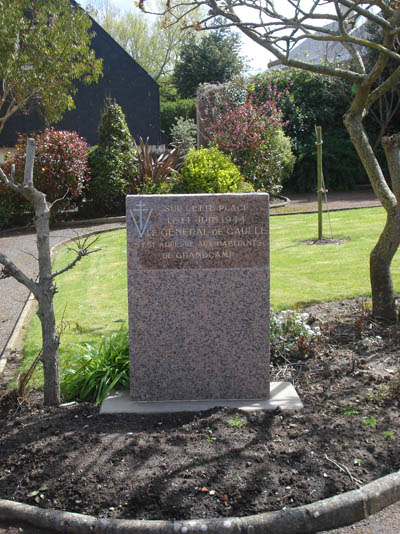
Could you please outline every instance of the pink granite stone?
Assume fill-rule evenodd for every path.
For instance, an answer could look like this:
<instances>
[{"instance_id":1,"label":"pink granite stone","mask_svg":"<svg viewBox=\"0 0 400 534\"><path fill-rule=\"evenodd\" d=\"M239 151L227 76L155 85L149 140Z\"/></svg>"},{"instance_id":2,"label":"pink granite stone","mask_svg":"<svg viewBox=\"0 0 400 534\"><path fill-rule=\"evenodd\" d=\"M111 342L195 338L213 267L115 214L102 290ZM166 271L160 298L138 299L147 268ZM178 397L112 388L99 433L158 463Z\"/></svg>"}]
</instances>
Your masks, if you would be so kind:
<instances>
[{"instance_id":1,"label":"pink granite stone","mask_svg":"<svg viewBox=\"0 0 400 534\"><path fill-rule=\"evenodd\" d=\"M266 399L269 395L269 254L268 195L263 193L242 194L178 195L127 196L128 281L131 348L131 398L138 401L228 399Z\"/></svg>"}]
</instances>

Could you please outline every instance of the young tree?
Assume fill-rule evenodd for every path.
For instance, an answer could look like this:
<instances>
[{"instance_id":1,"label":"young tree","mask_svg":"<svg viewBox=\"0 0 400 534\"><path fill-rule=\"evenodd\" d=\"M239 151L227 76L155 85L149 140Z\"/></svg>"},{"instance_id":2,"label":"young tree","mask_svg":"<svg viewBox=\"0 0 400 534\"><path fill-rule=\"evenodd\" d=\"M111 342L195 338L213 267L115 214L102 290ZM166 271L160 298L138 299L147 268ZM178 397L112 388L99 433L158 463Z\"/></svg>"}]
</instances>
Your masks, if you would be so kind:
<instances>
[{"instance_id":1,"label":"young tree","mask_svg":"<svg viewBox=\"0 0 400 534\"><path fill-rule=\"evenodd\" d=\"M42 357L44 372L44 403L48 405L56 405L60 403L60 384L58 364L58 354L59 338L56 327L53 303L53 298L56 291L54 280L60 274L72 268L83 257L94 251L89 251L87 242L77 243L76 257L70 264L60 271L52 273L49 234L49 221L51 205L47 202L45 194L35 188L33 181L33 172L35 148L35 141L31 137L27 143L26 162L23 182L18 184L14 179L15 170L13 167L9 178L0 167L0 177L9 188L20 194L33 205L35 216L34 220L37 238L39 276L37 281L33 280L20 269L4 254L0 252L0 262L5 268L7 273L24 285L34 296L38 302L38 315L41 322L42 332Z\"/></svg>"},{"instance_id":2,"label":"young tree","mask_svg":"<svg viewBox=\"0 0 400 534\"><path fill-rule=\"evenodd\" d=\"M73 108L74 104L72 96L75 92L74 80L82 80L88 84L97 80L101 72L101 60L97 60L90 46L92 35L89 31L91 24L89 17L73 1L67 0L0 0L0 81L0 134L10 116L19 110L29 110L29 104L33 104L39 108L50 122L59 120L65 110Z\"/></svg>"},{"instance_id":3,"label":"young tree","mask_svg":"<svg viewBox=\"0 0 400 534\"><path fill-rule=\"evenodd\" d=\"M395 321L397 313L391 273L391 263L400 243L400 135L383 136L382 141L390 175L390 183L385 177L369 139L364 120L372 106L400 82L400 52L399 48L400 22L400 1L393 0L278 0L247 1L243 0L184 0L180 2L169 0L166 7L168 13L173 12L175 3L184 4L189 11L199 4L209 6L208 14L196 25L198 29L214 29L218 27L235 27L272 54L276 59L276 63L347 80L352 84L352 100L343 118L345 127L365 169L374 190L386 211L386 223L381 235L370 256L370 275L374 316ZM328 43L340 43L351 56L351 63L343 64L328 61L313 63L292 55L293 48L306 39ZM381 29L380 42L359 35L354 29L362 21L371 22ZM365 59L367 50L375 50L377 54L375 61L371 64ZM392 70L386 70L389 60L394 60L398 66ZM218 17L224 17L226 22L218 22ZM146 0L142 0L140 5L144 8Z\"/></svg>"},{"instance_id":4,"label":"young tree","mask_svg":"<svg viewBox=\"0 0 400 534\"><path fill-rule=\"evenodd\" d=\"M239 75L242 71L244 67L244 60L239 54L241 45L239 35L224 28L206 34L199 42L193 39L182 48L179 60L177 62L174 69L173 78L175 85L181 98L195 97L198 86L202 83L223 83L232 79L235 75Z\"/></svg>"}]
</instances>

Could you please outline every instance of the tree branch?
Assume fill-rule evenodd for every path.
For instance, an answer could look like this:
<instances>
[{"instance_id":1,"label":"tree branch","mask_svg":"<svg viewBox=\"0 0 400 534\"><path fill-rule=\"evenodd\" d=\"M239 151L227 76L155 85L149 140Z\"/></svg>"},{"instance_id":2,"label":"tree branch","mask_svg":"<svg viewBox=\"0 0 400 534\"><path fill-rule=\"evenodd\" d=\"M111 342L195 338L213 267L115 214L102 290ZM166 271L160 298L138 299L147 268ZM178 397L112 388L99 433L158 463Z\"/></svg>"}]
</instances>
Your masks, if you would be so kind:
<instances>
[{"instance_id":1,"label":"tree branch","mask_svg":"<svg viewBox=\"0 0 400 534\"><path fill-rule=\"evenodd\" d=\"M368 98L367 106L370 107L386 93L391 89L396 86L396 84L400 82L400 65L391 75L374 90L371 93Z\"/></svg>"},{"instance_id":2,"label":"tree branch","mask_svg":"<svg viewBox=\"0 0 400 534\"><path fill-rule=\"evenodd\" d=\"M28 138L27 142L26 159L24 173L24 183L25 185L33 187L33 169L34 163L35 147L35 143L32 138Z\"/></svg>"},{"instance_id":3,"label":"tree branch","mask_svg":"<svg viewBox=\"0 0 400 534\"><path fill-rule=\"evenodd\" d=\"M388 164L392 185L392 190L395 195L398 202L400 202L400 134L395 135L383 137L382 140L382 145L384 149Z\"/></svg>"},{"instance_id":4,"label":"tree branch","mask_svg":"<svg viewBox=\"0 0 400 534\"><path fill-rule=\"evenodd\" d=\"M9 274L15 278L19 282L23 284L29 291L33 293L36 298L39 293L39 287L37 283L22 272L6 255L0 252L0 263L5 267Z\"/></svg>"},{"instance_id":5,"label":"tree branch","mask_svg":"<svg viewBox=\"0 0 400 534\"><path fill-rule=\"evenodd\" d=\"M51 279L54 279L58 276L71 269L84 257L101 250L100 248L93 250L88 250L100 239L98 234L93 240L89 242L89 237L86 237L82 242L80 239L76 239L74 242L78 248L67 247L67 249L76 253L76 256L73 261L69 263L66 267L52 274Z\"/></svg>"}]
</instances>

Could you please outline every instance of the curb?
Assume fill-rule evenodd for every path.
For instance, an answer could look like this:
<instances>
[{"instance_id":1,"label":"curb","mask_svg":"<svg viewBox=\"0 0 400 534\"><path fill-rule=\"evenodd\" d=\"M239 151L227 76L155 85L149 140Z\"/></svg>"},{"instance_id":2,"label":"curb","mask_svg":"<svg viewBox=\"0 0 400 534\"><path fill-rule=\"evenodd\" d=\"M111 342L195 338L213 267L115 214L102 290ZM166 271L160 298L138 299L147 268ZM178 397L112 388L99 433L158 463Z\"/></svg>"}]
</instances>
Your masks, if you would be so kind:
<instances>
[{"instance_id":1,"label":"curb","mask_svg":"<svg viewBox=\"0 0 400 534\"><path fill-rule=\"evenodd\" d=\"M268 512L241 518L227 518L185 520L179 521L107 519L50 509L44 509L22 503L0 499L0 519L24 521L35 527L51 529L57 532L72 534L191 534L199 533L216 534L226 533L235 534L308 534L348 525L365 518L400 500L400 472L396 472L376 480L359 489L355 490L301 507L273 512Z\"/></svg>"},{"instance_id":2,"label":"curb","mask_svg":"<svg viewBox=\"0 0 400 534\"><path fill-rule=\"evenodd\" d=\"M349 207L335 208L331 208L329 209L329 213L334 213L334 212L354 210L369 209L373 209L380 208L383 206L381 205L377 206L363 206ZM313 211L299 211L287 213L271 213L270 211L270 216L276 216L278 217L285 216L300 215L311 214L315 215L319 211L315 210ZM324 215L328 212L325 210L322 211ZM279 207L281 206L277 206L275 207Z\"/></svg>"},{"instance_id":3,"label":"curb","mask_svg":"<svg viewBox=\"0 0 400 534\"><path fill-rule=\"evenodd\" d=\"M283 207L290 203L291 201L288 197L281 195L273 195L274 197L279 199L281 202L274 204L270 204L269 208L271 209L269 210L274 210L272 209ZM271 216L271 211L270 214Z\"/></svg>"}]
</instances>

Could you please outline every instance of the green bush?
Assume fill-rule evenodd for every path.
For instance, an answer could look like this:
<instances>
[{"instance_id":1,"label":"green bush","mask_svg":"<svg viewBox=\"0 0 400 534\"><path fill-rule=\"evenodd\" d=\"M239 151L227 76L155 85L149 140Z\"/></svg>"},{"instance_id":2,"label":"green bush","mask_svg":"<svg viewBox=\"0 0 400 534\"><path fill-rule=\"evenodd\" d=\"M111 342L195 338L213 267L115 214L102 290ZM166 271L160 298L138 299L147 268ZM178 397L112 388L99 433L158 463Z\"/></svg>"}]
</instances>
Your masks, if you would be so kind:
<instances>
[{"instance_id":1,"label":"green bush","mask_svg":"<svg viewBox=\"0 0 400 534\"><path fill-rule=\"evenodd\" d=\"M228 155L226 155L213 146L212 148L198 150L190 149L186 157L184 165L181 170L182 178L177 184L175 188L175 192L186 193L215 193L238 192L243 183L243 179L239 170Z\"/></svg>"},{"instance_id":2,"label":"green bush","mask_svg":"<svg viewBox=\"0 0 400 534\"><path fill-rule=\"evenodd\" d=\"M279 105L285 125L283 130L290 137L293 151L297 157L292 176L285 184L286 189L300 192L316 190L316 166L315 125L322 126L323 146L323 159L324 175L327 188L332 190L353 188L358 184L368 183L368 178L343 124L343 116L349 106L351 99L351 84L345 81L293 68L287 68L256 75L252 80L253 94L257 97L266 98L268 86L275 83L279 92L288 89L281 98Z\"/></svg>"},{"instance_id":3,"label":"green bush","mask_svg":"<svg viewBox=\"0 0 400 534\"><path fill-rule=\"evenodd\" d=\"M244 181L236 192L239 193L250 193L255 191L255 190L252 184L248 182Z\"/></svg>"},{"instance_id":4,"label":"green bush","mask_svg":"<svg viewBox=\"0 0 400 534\"><path fill-rule=\"evenodd\" d=\"M162 130L170 137L171 133L171 129L178 118L189 119L196 120L196 98L191 98L189 99L180 99L173 102L163 102L160 106L160 118Z\"/></svg>"},{"instance_id":5,"label":"green bush","mask_svg":"<svg viewBox=\"0 0 400 534\"><path fill-rule=\"evenodd\" d=\"M12 226L25 223L27 218L31 218L33 213L32 208L26 200L19 194L13 191L6 186L4 182L0 180L0 230Z\"/></svg>"},{"instance_id":6,"label":"green bush","mask_svg":"<svg viewBox=\"0 0 400 534\"><path fill-rule=\"evenodd\" d=\"M126 327L107 339L103 338L98 348L87 343L78 347L81 352L76 358L73 369L65 369L61 384L62 397L66 401L77 399L81 401L93 401L100 404L113 388L118 387L128 388L130 383L129 374L129 335Z\"/></svg>"},{"instance_id":7,"label":"green bush","mask_svg":"<svg viewBox=\"0 0 400 534\"><path fill-rule=\"evenodd\" d=\"M176 184L177 180L175 177L169 177L160 183L156 183L151 180L151 178L146 177L143 184L138 192L141 194L147 194L151 195L158 194L169 194L174 192L174 188Z\"/></svg>"},{"instance_id":8,"label":"green bush","mask_svg":"<svg viewBox=\"0 0 400 534\"><path fill-rule=\"evenodd\" d=\"M125 207L125 195L130 192L135 192L134 187L137 171L137 157L133 141L121 107L115 102L108 101L101 119L98 132L99 136L99 144L93 148L89 154L88 162L89 170L92 179L87 190L87 197L90 202L90 209L95 215L114 214L123 214Z\"/></svg>"},{"instance_id":9,"label":"green bush","mask_svg":"<svg viewBox=\"0 0 400 534\"><path fill-rule=\"evenodd\" d=\"M172 145L177 146L181 146L184 151L186 151L193 147L196 147L197 141L197 127L195 121L192 119L186 119L182 117L178 117L173 125L171 129L170 136Z\"/></svg>"},{"instance_id":10,"label":"green bush","mask_svg":"<svg viewBox=\"0 0 400 534\"><path fill-rule=\"evenodd\" d=\"M260 148L249 153L248 156L241 166L241 170L246 180L254 185L255 190L262 191L266 191L271 194L279 194L282 189L282 184L289 179L292 174L296 158L292 152L290 138L284 134L282 128L275 128Z\"/></svg>"}]
</instances>

